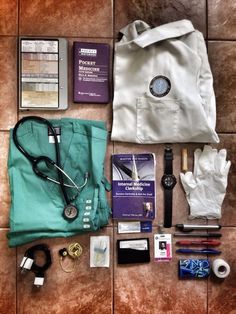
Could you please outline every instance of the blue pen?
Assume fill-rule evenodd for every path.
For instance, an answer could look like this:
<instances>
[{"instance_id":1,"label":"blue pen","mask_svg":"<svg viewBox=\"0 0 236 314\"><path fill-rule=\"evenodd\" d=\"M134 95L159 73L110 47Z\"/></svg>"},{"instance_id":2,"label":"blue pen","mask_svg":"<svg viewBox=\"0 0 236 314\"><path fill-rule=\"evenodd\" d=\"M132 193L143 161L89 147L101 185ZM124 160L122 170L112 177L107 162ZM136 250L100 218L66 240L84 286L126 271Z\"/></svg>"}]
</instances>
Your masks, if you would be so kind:
<instances>
[{"instance_id":1,"label":"blue pen","mask_svg":"<svg viewBox=\"0 0 236 314\"><path fill-rule=\"evenodd\" d=\"M182 248L183 249L178 249L177 248L176 253L185 253L189 254L193 253L204 254L220 254L221 252L221 251L213 249L206 249L198 250L194 249Z\"/></svg>"}]
</instances>

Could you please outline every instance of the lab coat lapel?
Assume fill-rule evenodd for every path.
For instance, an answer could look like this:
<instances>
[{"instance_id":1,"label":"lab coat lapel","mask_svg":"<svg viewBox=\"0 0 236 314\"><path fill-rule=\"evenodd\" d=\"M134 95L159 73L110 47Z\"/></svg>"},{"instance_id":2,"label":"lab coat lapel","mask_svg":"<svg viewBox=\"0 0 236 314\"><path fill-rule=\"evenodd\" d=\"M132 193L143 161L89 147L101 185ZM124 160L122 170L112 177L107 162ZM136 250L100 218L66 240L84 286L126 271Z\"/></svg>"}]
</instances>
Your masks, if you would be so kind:
<instances>
[{"instance_id":1,"label":"lab coat lapel","mask_svg":"<svg viewBox=\"0 0 236 314\"><path fill-rule=\"evenodd\" d=\"M140 34L149 29L151 29L149 25L143 21L139 20L137 20L132 23L129 24L125 27L120 30L120 34L121 32L124 36L123 38L124 40L125 41L130 41L138 37Z\"/></svg>"}]
</instances>

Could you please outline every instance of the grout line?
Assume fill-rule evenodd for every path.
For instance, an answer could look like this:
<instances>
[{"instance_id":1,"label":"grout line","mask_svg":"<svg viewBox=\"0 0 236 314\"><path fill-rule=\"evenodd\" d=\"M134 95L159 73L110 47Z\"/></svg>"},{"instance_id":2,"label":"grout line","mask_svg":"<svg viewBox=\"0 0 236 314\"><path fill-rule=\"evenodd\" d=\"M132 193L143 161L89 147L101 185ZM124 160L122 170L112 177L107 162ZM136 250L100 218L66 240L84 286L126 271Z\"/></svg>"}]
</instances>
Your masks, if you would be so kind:
<instances>
[{"instance_id":1,"label":"grout line","mask_svg":"<svg viewBox=\"0 0 236 314\"><path fill-rule=\"evenodd\" d=\"M206 0L205 4L206 2L206 36L207 42L209 38L208 35L209 35L208 28L208 22L209 24L208 16L208 12L209 14L208 9L208 0Z\"/></svg>"},{"instance_id":2,"label":"grout line","mask_svg":"<svg viewBox=\"0 0 236 314\"><path fill-rule=\"evenodd\" d=\"M206 311L207 309L206 313L208 314L208 290L209 276L208 276L207 280L207 284L206 289L207 287L206 296ZM209 261L209 256L207 253L206 257ZM208 235L210 233L208 229L207 232ZM211 267L211 264L210 265Z\"/></svg>"},{"instance_id":3,"label":"grout line","mask_svg":"<svg viewBox=\"0 0 236 314\"><path fill-rule=\"evenodd\" d=\"M114 222L112 227L113 237L113 247L112 264L113 268L112 269L112 277L113 275L112 284L112 313L114 314L115 312L115 252L116 248L115 237L115 232L116 228L114 224ZM113 51L112 62L114 59L114 47L115 41L114 37L115 27L114 28L115 22L115 0L113 0ZM113 140L112 142L112 154L114 154L115 147L115 143ZM113 87L111 92L112 94L111 100L112 98L113 100ZM112 173L112 166L110 163L110 170ZM112 77L112 86L113 84L113 76L111 73ZM112 99L111 101L111 107L113 104ZM113 73L113 69L112 67L112 71ZM113 63L114 65L114 62Z\"/></svg>"},{"instance_id":4,"label":"grout line","mask_svg":"<svg viewBox=\"0 0 236 314\"><path fill-rule=\"evenodd\" d=\"M18 26L17 27L17 34L19 37L20 24L19 26L20 22L20 0L18 0L17 9L18 14L17 19Z\"/></svg>"},{"instance_id":5,"label":"grout line","mask_svg":"<svg viewBox=\"0 0 236 314\"><path fill-rule=\"evenodd\" d=\"M71 39L75 38L88 39L102 39L106 40L108 39L116 41L115 32L115 28L114 29L114 35L112 36L85 36L67 35L45 35L39 34L41 35L27 34L23 34L19 35L19 36L25 36L41 38L46 38L44 37L51 38L56 38L54 37L61 38L66 38ZM222 38L206 37L205 40L213 41L217 41L228 42L226 41L232 42L236 42L236 38ZM12 34L6 34L8 35L3 34L0 34L0 37L17 37L18 35ZM114 28L115 26L115 24L114 22Z\"/></svg>"},{"instance_id":6,"label":"grout line","mask_svg":"<svg viewBox=\"0 0 236 314\"><path fill-rule=\"evenodd\" d=\"M236 133L236 132L218 132L217 130L218 135L235 135Z\"/></svg>"},{"instance_id":7,"label":"grout line","mask_svg":"<svg viewBox=\"0 0 236 314\"><path fill-rule=\"evenodd\" d=\"M209 52L209 48L208 33L208 0L205 0L205 7L206 5L205 10L206 15L205 18L206 27L205 29L206 35L205 42L206 40L207 55Z\"/></svg>"},{"instance_id":8,"label":"grout line","mask_svg":"<svg viewBox=\"0 0 236 314\"><path fill-rule=\"evenodd\" d=\"M18 91L19 85L18 78L19 80L18 65L19 67L18 60L18 40L20 32L20 1L22 0L18 0L18 4L17 2L18 8L18 30L17 35L18 33L17 44L17 55L16 59L17 65L16 63L17 87L17 92L16 103L17 117L17 121L19 120L19 116L18 99ZM17 246L15 252L16 254L15 258L16 268L15 272L16 272L15 276L16 276L15 284L16 292L15 296L16 302L16 311L15 309L16 314L18 313L18 270L17 259L18 251Z\"/></svg>"},{"instance_id":9,"label":"grout line","mask_svg":"<svg viewBox=\"0 0 236 314\"><path fill-rule=\"evenodd\" d=\"M0 34L0 37L2 38L6 37L4 38L15 37L17 38L19 36L16 34Z\"/></svg>"},{"instance_id":10,"label":"grout line","mask_svg":"<svg viewBox=\"0 0 236 314\"><path fill-rule=\"evenodd\" d=\"M113 273L113 280L112 287L113 291L112 298L112 313L114 314L115 312L115 249L116 251L115 235L116 227L114 223L113 222L113 227L112 225L113 231L113 253L112 257ZM114 155L115 147L115 143L116 142L112 141L112 152ZM113 7L113 13L115 9ZM112 170L112 164L111 166L111 172ZM114 45L114 41L113 39L113 43ZM114 4L115 0L113 2Z\"/></svg>"},{"instance_id":11,"label":"grout line","mask_svg":"<svg viewBox=\"0 0 236 314\"><path fill-rule=\"evenodd\" d=\"M115 47L116 39L115 41L116 36L115 31L116 33L115 23L116 15L115 17L116 7L116 0L113 0L113 35L112 39L113 41L112 58L111 72L113 72L109 75L111 75L111 105L113 109L113 105L114 89L114 74L113 76L114 70L114 61ZM113 111L112 113L112 121L113 119Z\"/></svg>"},{"instance_id":12,"label":"grout line","mask_svg":"<svg viewBox=\"0 0 236 314\"><path fill-rule=\"evenodd\" d=\"M16 72L17 78L17 95L16 102L17 110L16 108L17 112L17 122L19 119L19 105L18 107L19 99L19 75L18 70L19 66L18 53L18 42L19 42L17 39L17 70L16 68L17 74ZM22 0L18 0L18 38L19 40L20 30L20 1Z\"/></svg>"},{"instance_id":13,"label":"grout line","mask_svg":"<svg viewBox=\"0 0 236 314\"><path fill-rule=\"evenodd\" d=\"M67 39L79 38L84 39L82 38L93 39L108 39L112 40L115 38L112 36L85 36L67 35L46 35L38 34L40 35L32 34L20 34L18 29L16 34L1 34L0 32L0 37L7 37L5 38L12 37L21 37L19 36L25 37L29 37L46 38L44 37L51 38L69 38Z\"/></svg>"},{"instance_id":14,"label":"grout line","mask_svg":"<svg viewBox=\"0 0 236 314\"><path fill-rule=\"evenodd\" d=\"M113 247L112 264L113 266L112 271L113 269L112 275L113 279L112 277L112 292L113 290L112 297L112 313L114 314L115 312L115 288L114 290L115 286L115 251L116 247L115 242L115 227L113 226Z\"/></svg>"},{"instance_id":15,"label":"grout line","mask_svg":"<svg viewBox=\"0 0 236 314\"><path fill-rule=\"evenodd\" d=\"M113 40L113 42L116 36L115 35L115 30L116 32L115 27L115 19L116 5L116 0L112 0L113 5L112 9L114 10L112 10L113 14L113 33L112 31L113 37L112 35Z\"/></svg>"},{"instance_id":16,"label":"grout line","mask_svg":"<svg viewBox=\"0 0 236 314\"><path fill-rule=\"evenodd\" d=\"M207 305L206 303L207 307L207 314L208 314L209 311L208 306L208 293L209 281L209 277L208 275L207 282L207 288L206 295L206 299ZM207 254L206 258L209 260L209 255ZM209 231L206 232L209 233Z\"/></svg>"},{"instance_id":17,"label":"grout line","mask_svg":"<svg viewBox=\"0 0 236 314\"><path fill-rule=\"evenodd\" d=\"M208 290L209 286L209 276L207 279L207 314L209 313L209 306L208 308L209 300Z\"/></svg>"},{"instance_id":18,"label":"grout line","mask_svg":"<svg viewBox=\"0 0 236 314\"><path fill-rule=\"evenodd\" d=\"M227 38L229 39L225 38L213 38L215 37L211 38L212 37L208 38L209 41L213 41L226 42L236 42L236 38L234 39Z\"/></svg>"},{"instance_id":19,"label":"grout line","mask_svg":"<svg viewBox=\"0 0 236 314\"><path fill-rule=\"evenodd\" d=\"M47 38L64 38L71 39L75 38L88 39L108 39L113 40L113 36L103 36L105 37L97 36L85 36L67 35L45 35L39 34L41 35L29 34L19 34L19 30L18 29L18 34L12 34L14 35L7 34L9 35L0 34L0 37L17 37L21 36L22 37L28 37Z\"/></svg>"},{"instance_id":20,"label":"grout line","mask_svg":"<svg viewBox=\"0 0 236 314\"><path fill-rule=\"evenodd\" d=\"M11 34L3 35L5 34L0 34L0 38L16 38L19 36L16 34Z\"/></svg>"},{"instance_id":21,"label":"grout line","mask_svg":"<svg viewBox=\"0 0 236 314\"><path fill-rule=\"evenodd\" d=\"M18 288L17 290L18 286L18 282L17 278L18 272L17 257L17 248L16 246L15 253L15 266L16 264L15 274L16 278L15 279L15 283L16 293L15 293L16 311L15 313L19 312L18 311Z\"/></svg>"},{"instance_id":22,"label":"grout line","mask_svg":"<svg viewBox=\"0 0 236 314\"><path fill-rule=\"evenodd\" d=\"M4 34L0 34L0 37L16 37L23 36L28 37L26 36L32 37L43 38L47 37L48 38L56 38L54 37L60 38L64 38L71 39L75 38L86 39L91 39L110 40L114 40L115 43L116 41L115 35L113 36L103 36L105 37L97 36L85 36L67 35L42 35L24 34ZM222 38L207 37L204 39L210 41L229 42L236 42L236 38Z\"/></svg>"}]
</instances>

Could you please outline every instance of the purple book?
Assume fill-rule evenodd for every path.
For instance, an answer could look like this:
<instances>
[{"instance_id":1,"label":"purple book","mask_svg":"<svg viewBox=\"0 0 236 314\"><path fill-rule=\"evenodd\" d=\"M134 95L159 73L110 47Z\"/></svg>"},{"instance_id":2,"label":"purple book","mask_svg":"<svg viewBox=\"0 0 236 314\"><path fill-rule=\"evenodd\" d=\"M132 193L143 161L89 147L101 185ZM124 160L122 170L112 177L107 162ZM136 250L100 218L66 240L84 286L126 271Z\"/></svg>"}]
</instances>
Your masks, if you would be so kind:
<instances>
[{"instance_id":1,"label":"purple book","mask_svg":"<svg viewBox=\"0 0 236 314\"><path fill-rule=\"evenodd\" d=\"M146 220L155 219L155 170L156 168L155 155L151 153L146 153L142 154L116 154L112 155L112 206L113 218L118 219Z\"/></svg>"},{"instance_id":2,"label":"purple book","mask_svg":"<svg viewBox=\"0 0 236 314\"><path fill-rule=\"evenodd\" d=\"M74 62L74 91L73 89L74 97L74 102L87 103L109 103L109 68L110 48L108 44L98 43L74 42L73 46Z\"/></svg>"}]
</instances>

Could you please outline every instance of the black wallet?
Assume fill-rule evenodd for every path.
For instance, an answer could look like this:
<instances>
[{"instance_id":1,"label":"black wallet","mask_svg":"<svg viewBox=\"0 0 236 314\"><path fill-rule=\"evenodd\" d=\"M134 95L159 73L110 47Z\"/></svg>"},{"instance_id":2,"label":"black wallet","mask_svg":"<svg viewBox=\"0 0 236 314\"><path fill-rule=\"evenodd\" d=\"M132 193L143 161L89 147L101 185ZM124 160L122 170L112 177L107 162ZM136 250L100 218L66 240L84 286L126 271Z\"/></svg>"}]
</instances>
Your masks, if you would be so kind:
<instances>
[{"instance_id":1,"label":"black wallet","mask_svg":"<svg viewBox=\"0 0 236 314\"><path fill-rule=\"evenodd\" d=\"M134 238L136 239L131 239L117 240L118 263L119 264L142 263L146 263L150 262L150 258L149 239L147 238Z\"/></svg>"}]
</instances>

